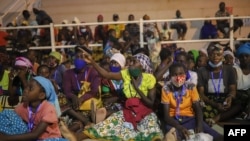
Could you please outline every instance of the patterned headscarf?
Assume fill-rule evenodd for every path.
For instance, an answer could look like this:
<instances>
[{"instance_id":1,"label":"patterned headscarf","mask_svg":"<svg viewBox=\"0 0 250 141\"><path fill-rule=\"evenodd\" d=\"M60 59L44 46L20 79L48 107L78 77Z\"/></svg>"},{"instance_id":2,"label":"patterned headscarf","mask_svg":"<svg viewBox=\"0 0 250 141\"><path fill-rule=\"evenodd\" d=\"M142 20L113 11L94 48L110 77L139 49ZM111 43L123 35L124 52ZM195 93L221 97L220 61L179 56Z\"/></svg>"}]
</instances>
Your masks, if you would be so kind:
<instances>
[{"instance_id":1,"label":"patterned headscarf","mask_svg":"<svg viewBox=\"0 0 250 141\"><path fill-rule=\"evenodd\" d=\"M153 73L152 64L150 58L146 55L142 53L139 53L133 56L133 57L139 61L142 66L144 70L144 72L149 73L153 74L151 73Z\"/></svg>"},{"instance_id":2,"label":"patterned headscarf","mask_svg":"<svg viewBox=\"0 0 250 141\"><path fill-rule=\"evenodd\" d=\"M35 80L43 87L46 93L46 97L47 101L48 101L52 104L53 104L56 110L58 118L59 116L60 118L61 112L59 104L58 99L58 98L55 91L54 87L50 80L44 77L41 76L37 76L33 78Z\"/></svg>"},{"instance_id":3,"label":"patterned headscarf","mask_svg":"<svg viewBox=\"0 0 250 141\"><path fill-rule=\"evenodd\" d=\"M29 59L28 59L24 57L17 57L15 60L15 66L19 66L26 67L32 69L33 67L33 66Z\"/></svg>"}]
</instances>

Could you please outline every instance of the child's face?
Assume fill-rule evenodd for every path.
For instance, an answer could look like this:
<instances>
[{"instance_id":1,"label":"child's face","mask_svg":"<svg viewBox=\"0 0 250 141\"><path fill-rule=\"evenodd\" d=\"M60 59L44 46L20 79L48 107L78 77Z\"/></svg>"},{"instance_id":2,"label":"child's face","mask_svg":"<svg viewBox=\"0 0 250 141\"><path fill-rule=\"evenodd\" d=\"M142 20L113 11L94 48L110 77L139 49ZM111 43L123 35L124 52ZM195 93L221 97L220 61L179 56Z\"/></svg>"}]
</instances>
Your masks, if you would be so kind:
<instances>
[{"instance_id":1,"label":"child's face","mask_svg":"<svg viewBox=\"0 0 250 141\"><path fill-rule=\"evenodd\" d=\"M28 102L28 103L37 101L42 99L45 98L45 94L45 93L41 91L41 87L33 78L28 84L28 85L24 90L23 96L23 100L24 102ZM43 93L44 95L40 95Z\"/></svg>"},{"instance_id":2,"label":"child's face","mask_svg":"<svg viewBox=\"0 0 250 141\"><path fill-rule=\"evenodd\" d=\"M175 68L170 72L171 82L175 87L180 87L185 83L186 79L186 75L185 71L183 67L177 67Z\"/></svg>"},{"instance_id":3,"label":"child's face","mask_svg":"<svg viewBox=\"0 0 250 141\"><path fill-rule=\"evenodd\" d=\"M197 65L199 67L205 67L207 64L207 59L205 57L202 57L198 58L197 62L198 60Z\"/></svg>"},{"instance_id":4,"label":"child's face","mask_svg":"<svg viewBox=\"0 0 250 141\"><path fill-rule=\"evenodd\" d=\"M183 67L177 67L173 69L171 73L170 71L170 75L171 77L176 76L186 75L185 71Z\"/></svg>"},{"instance_id":5,"label":"child's face","mask_svg":"<svg viewBox=\"0 0 250 141\"><path fill-rule=\"evenodd\" d=\"M187 59L186 61L187 58L186 57L182 55L178 55L177 57L176 55L175 62L181 63L187 67Z\"/></svg>"},{"instance_id":6,"label":"child's face","mask_svg":"<svg viewBox=\"0 0 250 141\"><path fill-rule=\"evenodd\" d=\"M231 65L235 64L234 63L234 59L231 55L227 55L223 58L225 58L224 64Z\"/></svg>"},{"instance_id":7,"label":"child's face","mask_svg":"<svg viewBox=\"0 0 250 141\"><path fill-rule=\"evenodd\" d=\"M49 69L44 67L40 69L38 73L38 75L42 76L46 78L49 78L49 73L50 75L49 70Z\"/></svg>"},{"instance_id":8,"label":"child's face","mask_svg":"<svg viewBox=\"0 0 250 141\"><path fill-rule=\"evenodd\" d=\"M195 66L195 62L192 60L188 60L187 65L188 70L193 70Z\"/></svg>"}]
</instances>

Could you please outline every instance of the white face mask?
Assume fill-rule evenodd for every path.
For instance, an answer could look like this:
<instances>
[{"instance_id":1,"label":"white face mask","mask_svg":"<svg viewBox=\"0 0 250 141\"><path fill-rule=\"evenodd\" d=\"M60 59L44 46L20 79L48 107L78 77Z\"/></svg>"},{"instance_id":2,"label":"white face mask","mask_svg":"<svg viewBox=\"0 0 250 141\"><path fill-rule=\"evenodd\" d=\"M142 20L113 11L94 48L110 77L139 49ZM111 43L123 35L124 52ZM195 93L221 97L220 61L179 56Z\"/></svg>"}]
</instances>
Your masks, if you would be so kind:
<instances>
[{"instance_id":1,"label":"white face mask","mask_svg":"<svg viewBox=\"0 0 250 141\"><path fill-rule=\"evenodd\" d=\"M86 28L82 28L81 31L82 33L86 32Z\"/></svg>"},{"instance_id":2,"label":"white face mask","mask_svg":"<svg viewBox=\"0 0 250 141\"><path fill-rule=\"evenodd\" d=\"M221 61L217 64L215 64L210 61L208 62L209 64L212 68L216 68L222 65L222 61Z\"/></svg>"}]
</instances>

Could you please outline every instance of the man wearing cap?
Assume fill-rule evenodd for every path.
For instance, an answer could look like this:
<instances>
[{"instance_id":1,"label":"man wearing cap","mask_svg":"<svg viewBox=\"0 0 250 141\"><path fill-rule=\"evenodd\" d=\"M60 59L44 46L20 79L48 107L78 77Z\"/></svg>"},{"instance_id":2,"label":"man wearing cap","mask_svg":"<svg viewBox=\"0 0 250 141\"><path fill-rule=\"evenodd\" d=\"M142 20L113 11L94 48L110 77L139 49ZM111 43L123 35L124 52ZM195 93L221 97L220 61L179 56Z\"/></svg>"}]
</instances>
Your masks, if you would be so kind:
<instances>
[{"instance_id":1,"label":"man wearing cap","mask_svg":"<svg viewBox=\"0 0 250 141\"><path fill-rule=\"evenodd\" d=\"M114 29L116 34L115 35L116 38L119 39L121 37L122 33L125 28L125 25L123 24L110 24L109 26L108 24L108 29ZM117 14L113 14L113 21L115 22L119 21L119 15Z\"/></svg>"}]
</instances>

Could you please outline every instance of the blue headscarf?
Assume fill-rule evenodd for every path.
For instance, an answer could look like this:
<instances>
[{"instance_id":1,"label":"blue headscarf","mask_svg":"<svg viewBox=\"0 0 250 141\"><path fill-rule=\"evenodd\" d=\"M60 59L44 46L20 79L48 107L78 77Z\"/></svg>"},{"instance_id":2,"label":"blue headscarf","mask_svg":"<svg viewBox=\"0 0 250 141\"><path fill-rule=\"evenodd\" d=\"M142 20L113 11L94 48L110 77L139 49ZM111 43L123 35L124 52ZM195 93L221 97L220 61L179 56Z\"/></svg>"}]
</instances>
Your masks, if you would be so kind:
<instances>
[{"instance_id":1,"label":"blue headscarf","mask_svg":"<svg viewBox=\"0 0 250 141\"><path fill-rule=\"evenodd\" d=\"M245 53L246 54L250 54L250 43L247 43L243 44L238 48L236 52L236 56L238 57L241 55L239 54Z\"/></svg>"},{"instance_id":2,"label":"blue headscarf","mask_svg":"<svg viewBox=\"0 0 250 141\"><path fill-rule=\"evenodd\" d=\"M59 104L58 99L58 98L55 91L54 87L50 80L44 77L40 76L37 76L33 78L35 80L44 88L46 95L47 102L48 101L52 104L53 104L56 110L58 118L59 116L60 118L61 112Z\"/></svg>"}]
</instances>

